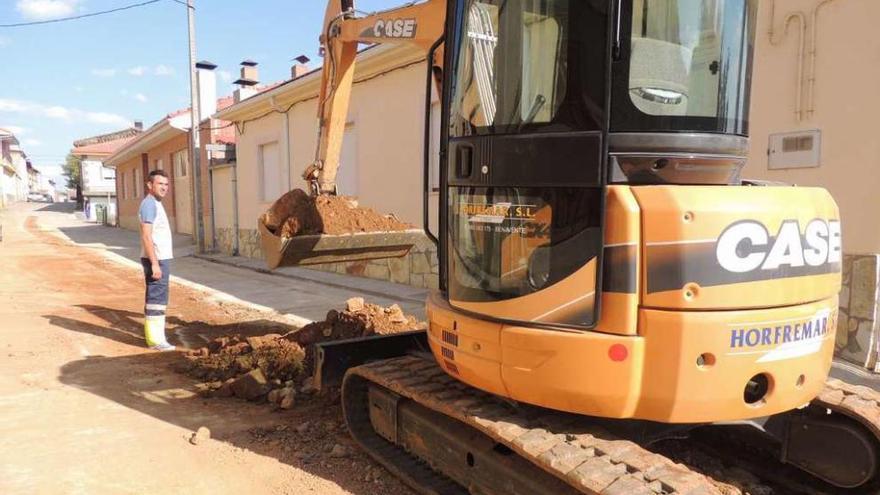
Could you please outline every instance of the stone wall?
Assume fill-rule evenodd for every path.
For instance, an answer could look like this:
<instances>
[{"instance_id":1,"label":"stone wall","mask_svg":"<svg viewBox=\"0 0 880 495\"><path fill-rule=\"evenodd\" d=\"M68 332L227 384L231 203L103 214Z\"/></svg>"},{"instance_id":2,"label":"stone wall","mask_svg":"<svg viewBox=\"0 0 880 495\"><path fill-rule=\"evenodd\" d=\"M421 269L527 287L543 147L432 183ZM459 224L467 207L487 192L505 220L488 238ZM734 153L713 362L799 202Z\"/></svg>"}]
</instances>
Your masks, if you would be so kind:
<instances>
[{"instance_id":1,"label":"stone wall","mask_svg":"<svg viewBox=\"0 0 880 495\"><path fill-rule=\"evenodd\" d=\"M843 264L843 285L840 295L840 311L836 339L836 353L839 357L874 371L880 373L880 325L878 321L878 287L880 287L880 254L868 255L844 255Z\"/></svg>"},{"instance_id":2,"label":"stone wall","mask_svg":"<svg viewBox=\"0 0 880 495\"><path fill-rule=\"evenodd\" d=\"M352 275L404 284L420 288L437 289L439 268L436 246L424 235L405 257L307 266L305 268L321 271ZM239 229L239 255L264 260L258 231L253 229ZM225 236L221 236L221 231L230 229L218 229L218 247L223 253L231 254L231 238L227 241Z\"/></svg>"},{"instance_id":3,"label":"stone wall","mask_svg":"<svg viewBox=\"0 0 880 495\"><path fill-rule=\"evenodd\" d=\"M317 270L359 276L409 285L414 287L434 289L438 288L438 279L439 267L436 246L424 235L414 246L407 255L403 257L342 263L334 263L306 267Z\"/></svg>"},{"instance_id":4,"label":"stone wall","mask_svg":"<svg viewBox=\"0 0 880 495\"><path fill-rule=\"evenodd\" d=\"M233 255L233 229L228 227L216 227L215 237L216 241L216 249L220 252L227 255Z\"/></svg>"}]
</instances>

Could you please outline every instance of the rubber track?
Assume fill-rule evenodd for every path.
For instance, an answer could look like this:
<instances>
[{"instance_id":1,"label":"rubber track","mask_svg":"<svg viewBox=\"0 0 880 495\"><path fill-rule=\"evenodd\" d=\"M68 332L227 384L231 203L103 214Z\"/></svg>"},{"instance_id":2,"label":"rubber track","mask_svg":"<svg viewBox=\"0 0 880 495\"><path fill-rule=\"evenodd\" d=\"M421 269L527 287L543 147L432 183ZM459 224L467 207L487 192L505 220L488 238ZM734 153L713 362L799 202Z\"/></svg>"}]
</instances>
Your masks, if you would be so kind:
<instances>
[{"instance_id":1,"label":"rubber track","mask_svg":"<svg viewBox=\"0 0 880 495\"><path fill-rule=\"evenodd\" d=\"M422 405L469 425L512 450L585 494L600 495L719 495L723 493L708 478L630 441L620 439L589 423L581 416L526 406L514 407L496 397L468 386L447 375L434 361L412 356L405 356L351 368L348 373L355 374ZM733 495L737 492L726 491L725 495Z\"/></svg>"},{"instance_id":2,"label":"rubber track","mask_svg":"<svg viewBox=\"0 0 880 495\"><path fill-rule=\"evenodd\" d=\"M849 417L863 425L873 433L878 444L880 444L880 392L864 386L852 385L837 379L827 379L825 387L819 395L811 404L822 406L835 412Z\"/></svg>"}]
</instances>

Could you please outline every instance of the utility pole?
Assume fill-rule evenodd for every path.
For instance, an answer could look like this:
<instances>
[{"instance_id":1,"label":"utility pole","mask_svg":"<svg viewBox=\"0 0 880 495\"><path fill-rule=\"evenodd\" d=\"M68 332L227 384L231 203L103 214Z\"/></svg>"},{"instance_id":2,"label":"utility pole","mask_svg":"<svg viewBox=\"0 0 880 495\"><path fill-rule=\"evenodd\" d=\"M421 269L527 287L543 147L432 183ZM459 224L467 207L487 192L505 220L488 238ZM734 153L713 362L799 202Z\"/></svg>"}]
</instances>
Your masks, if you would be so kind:
<instances>
[{"instance_id":1,"label":"utility pole","mask_svg":"<svg viewBox=\"0 0 880 495\"><path fill-rule=\"evenodd\" d=\"M201 119L200 110L200 100L195 63L196 59L195 33L193 0L187 0L188 35L189 39L189 65L191 100L191 129L192 185L193 212L195 219L194 238L196 245L197 252L204 252L203 240L204 236L204 224L202 214L201 189L200 144L200 135L199 131Z\"/></svg>"}]
</instances>

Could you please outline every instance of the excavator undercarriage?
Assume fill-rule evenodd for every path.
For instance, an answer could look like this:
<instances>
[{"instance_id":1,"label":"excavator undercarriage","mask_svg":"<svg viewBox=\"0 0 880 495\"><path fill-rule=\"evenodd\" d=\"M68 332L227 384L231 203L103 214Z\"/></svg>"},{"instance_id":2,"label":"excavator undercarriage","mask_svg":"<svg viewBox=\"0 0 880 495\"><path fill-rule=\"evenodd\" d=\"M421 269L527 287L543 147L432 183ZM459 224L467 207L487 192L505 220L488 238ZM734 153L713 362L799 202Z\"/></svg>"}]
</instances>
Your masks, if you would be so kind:
<instances>
[{"instance_id":1,"label":"excavator undercarriage","mask_svg":"<svg viewBox=\"0 0 880 495\"><path fill-rule=\"evenodd\" d=\"M342 390L345 419L354 438L374 458L420 493L455 494L459 493L488 494L582 493L587 494L723 494L746 493L721 479L713 479L651 451L651 444L669 439L693 437L690 443L734 464L754 469L755 474L785 493L814 493L877 494L878 490L877 454L880 447L880 394L873 390L830 379L820 396L806 408L767 419L784 427L777 435L748 426L660 425L648 422L606 420L565 413L505 401L451 379L430 357L414 355L374 362L348 370ZM794 467L815 475L812 479ZM749 456L760 460L751 465Z\"/></svg>"}]
</instances>

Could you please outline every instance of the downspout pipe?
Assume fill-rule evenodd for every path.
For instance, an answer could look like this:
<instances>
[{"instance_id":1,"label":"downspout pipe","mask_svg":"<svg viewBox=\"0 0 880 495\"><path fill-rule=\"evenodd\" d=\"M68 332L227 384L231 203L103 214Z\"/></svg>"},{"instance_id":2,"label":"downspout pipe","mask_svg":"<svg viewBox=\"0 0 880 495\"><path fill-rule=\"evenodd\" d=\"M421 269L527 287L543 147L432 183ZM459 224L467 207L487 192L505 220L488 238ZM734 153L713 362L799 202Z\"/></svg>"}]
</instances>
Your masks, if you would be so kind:
<instances>
[{"instance_id":1,"label":"downspout pipe","mask_svg":"<svg viewBox=\"0 0 880 495\"><path fill-rule=\"evenodd\" d=\"M210 221L212 237L211 242L211 251L216 253L217 247L217 236L216 232L215 209L214 180L214 173L213 166L211 166L211 152L208 151L208 165L209 182L210 208Z\"/></svg>"},{"instance_id":2,"label":"downspout pipe","mask_svg":"<svg viewBox=\"0 0 880 495\"><path fill-rule=\"evenodd\" d=\"M233 256L239 256L239 215L238 200L237 177L237 161L231 163L231 169L232 177L231 181L233 198Z\"/></svg>"},{"instance_id":3,"label":"downspout pipe","mask_svg":"<svg viewBox=\"0 0 880 495\"><path fill-rule=\"evenodd\" d=\"M809 55L810 59L810 68L808 78L807 103L808 102L807 116L810 117L815 113L815 107L814 96L816 76L817 46L818 18L821 8L835 0L822 0L813 9L811 17L811 35Z\"/></svg>"},{"instance_id":4,"label":"downspout pipe","mask_svg":"<svg viewBox=\"0 0 880 495\"><path fill-rule=\"evenodd\" d=\"M288 111L278 106L274 95L268 100L273 111L280 113L283 115L282 127L283 137L284 162L287 176L287 187L288 191L292 189L291 153L290 140L290 117Z\"/></svg>"},{"instance_id":5,"label":"downspout pipe","mask_svg":"<svg viewBox=\"0 0 880 495\"><path fill-rule=\"evenodd\" d=\"M804 68L804 55L806 40L806 18L803 12L793 12L786 15L783 25L784 26L783 35L778 39L774 39L775 33L774 27L775 17L775 0L770 0L770 13L768 35L771 46L777 46L781 44L788 32L789 26L792 20L798 20L799 25L798 55L797 62L796 97L796 104L795 115L798 122L803 121L803 90Z\"/></svg>"}]
</instances>

